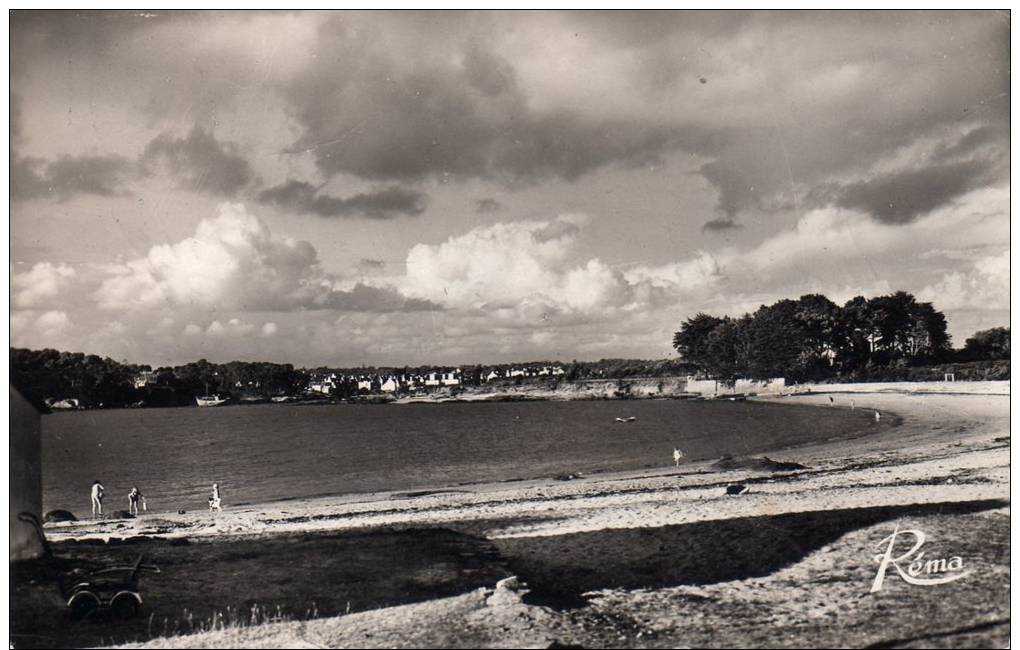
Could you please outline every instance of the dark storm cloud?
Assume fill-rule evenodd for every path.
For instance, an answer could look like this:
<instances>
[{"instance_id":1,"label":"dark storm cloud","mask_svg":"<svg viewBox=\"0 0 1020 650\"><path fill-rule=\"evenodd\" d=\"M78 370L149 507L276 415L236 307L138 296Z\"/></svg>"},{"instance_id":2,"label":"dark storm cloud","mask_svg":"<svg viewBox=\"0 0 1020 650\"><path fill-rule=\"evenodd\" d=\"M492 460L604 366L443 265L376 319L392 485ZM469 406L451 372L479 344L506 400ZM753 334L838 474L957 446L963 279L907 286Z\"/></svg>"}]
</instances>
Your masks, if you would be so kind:
<instances>
[{"instance_id":1,"label":"dark storm cloud","mask_svg":"<svg viewBox=\"0 0 1020 650\"><path fill-rule=\"evenodd\" d=\"M730 219L715 219L705 222L702 226L702 232L713 232L730 230L744 228L741 224L737 223Z\"/></svg>"},{"instance_id":2,"label":"dark storm cloud","mask_svg":"<svg viewBox=\"0 0 1020 650\"><path fill-rule=\"evenodd\" d=\"M249 184L254 176L251 166L237 151L236 145L216 140L211 134L196 126L186 137L180 139L164 132L150 142L137 160L118 155L100 155L62 156L53 161L32 157L23 157L12 149L11 162L12 197L20 199L51 197L66 201L77 194L89 194L108 197L127 195L129 184L141 177L165 172L186 189L231 197ZM16 114L12 126L12 146L20 140L20 122Z\"/></svg>"},{"instance_id":3,"label":"dark storm cloud","mask_svg":"<svg viewBox=\"0 0 1020 650\"><path fill-rule=\"evenodd\" d=\"M1008 98L1000 96L1008 75L1008 27L981 14L894 12L877 16L866 13L604 13L555 15L576 36L605 48L630 52L637 63L631 89L655 101L679 102L680 108L656 118L619 119L595 106L546 104L538 110L513 61L500 57L485 38L484 20L422 14L391 18L396 33L410 21L415 30L445 35L440 40L403 39L401 55L391 54L379 25L356 25L340 20L327 20L319 30L323 51L287 88L286 97L303 132L294 149L311 152L326 177L346 173L369 179L485 178L515 187L553 178L572 180L608 165L640 166L682 149L699 156L700 172L717 193L719 212L729 222L746 210L768 211L796 206L802 195L835 177L861 175L881 157L962 120L980 126L1006 123ZM600 71L577 68L580 83ZM518 17L501 16L496 25L516 23ZM903 79L903 62L912 64L910 78ZM761 74L737 74L749 64ZM947 50L946 30L953 32L954 45ZM536 14L523 14L521 21L537 20ZM1002 48L986 48L987 41L1002 43ZM714 112L733 116L714 120ZM691 100L676 95L682 87ZM607 107L617 101L607 92Z\"/></svg>"},{"instance_id":4,"label":"dark storm cloud","mask_svg":"<svg viewBox=\"0 0 1020 650\"><path fill-rule=\"evenodd\" d=\"M321 307L331 309L346 311L379 312L406 312L441 311L443 307L426 299L411 298L403 295L395 289L388 287L378 287L358 283L348 291L334 291L330 293L328 299Z\"/></svg>"},{"instance_id":5,"label":"dark storm cloud","mask_svg":"<svg viewBox=\"0 0 1020 650\"><path fill-rule=\"evenodd\" d=\"M49 195L48 184L41 172L45 165L45 161L37 158L26 158L18 157L12 152L10 160L10 190L12 199L27 199L43 197Z\"/></svg>"},{"instance_id":6,"label":"dark storm cloud","mask_svg":"<svg viewBox=\"0 0 1020 650\"><path fill-rule=\"evenodd\" d=\"M808 194L807 201L814 206L832 204L869 213L875 220L888 224L906 224L950 203L967 192L1003 181L1009 176L1008 127L1003 124L991 124L974 128L953 139L944 139L933 147L923 163L904 168L888 170L850 182L821 184Z\"/></svg>"},{"instance_id":7,"label":"dark storm cloud","mask_svg":"<svg viewBox=\"0 0 1020 650\"><path fill-rule=\"evenodd\" d=\"M77 193L85 193L106 196L124 195L124 178L131 170L131 160L121 156L111 155L109 156L63 156L47 166L47 180L55 187L55 191L62 196L67 197Z\"/></svg>"},{"instance_id":8,"label":"dark storm cloud","mask_svg":"<svg viewBox=\"0 0 1020 650\"><path fill-rule=\"evenodd\" d=\"M133 174L133 167L130 160L120 156L64 156L50 163L36 158L11 157L11 196L16 199L28 199L50 197L67 200L78 194L88 194L109 197L126 195L127 178Z\"/></svg>"},{"instance_id":9,"label":"dark storm cloud","mask_svg":"<svg viewBox=\"0 0 1020 650\"><path fill-rule=\"evenodd\" d=\"M993 165L986 159L945 164L900 172L853 184L841 188L837 201L841 206L866 212L878 221L889 224L905 224L925 215L986 182Z\"/></svg>"},{"instance_id":10,"label":"dark storm cloud","mask_svg":"<svg viewBox=\"0 0 1020 650\"><path fill-rule=\"evenodd\" d=\"M13 76L31 70L38 64L40 52L90 56L116 50L118 43L133 32L153 27L153 18L165 23L169 16L165 14L157 16L150 12L75 10L15 10L10 12L10 22L12 55L10 60Z\"/></svg>"},{"instance_id":11,"label":"dark storm cloud","mask_svg":"<svg viewBox=\"0 0 1020 650\"><path fill-rule=\"evenodd\" d=\"M323 25L319 63L301 72L285 93L304 132L293 150L312 152L319 170L327 176L346 173L369 179L416 180L427 178L490 178L513 185L555 177L571 180L610 163L641 164L674 147L679 135L655 125L619 120L588 120L581 112L563 109L539 113L530 108L520 89L511 63L473 42L456 51L461 65L399 61L378 50L372 30L353 31L335 19Z\"/></svg>"},{"instance_id":12,"label":"dark storm cloud","mask_svg":"<svg viewBox=\"0 0 1020 650\"><path fill-rule=\"evenodd\" d=\"M907 183L911 168L963 163L963 148L978 151L1004 139L1009 107L1009 14L976 11L822 12L679 12L338 12L326 14L174 13L148 18L133 14L111 18L102 12L16 13L12 16L12 75L68 74L68 60L93 75L105 94L124 92L124 105L160 107L149 115L186 115L234 120L237 131L254 128L249 93L274 93L264 116L281 101L296 137L287 150L310 155L324 179L348 173L375 182L488 179L512 188L560 179L573 180L609 166L636 168L684 152L715 194L720 219L737 223L741 214L810 206L816 196L876 206L867 186L884 162L920 142L931 143L933 159L908 160L892 173ZM160 159L189 189L227 195L251 186L254 171L238 152L199 129L185 137L159 136L144 159ZM414 213L408 195L387 197L391 204L376 208L377 197L339 198L296 186L279 195L303 211L334 217L358 209L380 215ZM258 39L283 35L310 46L274 52L270 66ZM23 187L32 188L44 170L22 168ZM876 218L903 219L926 205L910 200L910 209ZM983 178L1002 181L1006 167L996 164ZM848 186L847 194L821 192L835 184Z\"/></svg>"},{"instance_id":13,"label":"dark storm cloud","mask_svg":"<svg viewBox=\"0 0 1020 650\"><path fill-rule=\"evenodd\" d=\"M810 16L782 14L783 22L774 21L775 15L748 24L773 60L765 69L767 84L758 100L763 109L753 122L743 125L736 121L724 135L721 146L701 152L711 159L700 171L718 192L718 210L731 219L741 212L798 206L799 200L838 177L871 177L878 162L925 142L936 143L931 157L904 161L889 181L875 180L848 188L841 204L872 208L877 219L901 224L972 188L978 175L985 182L1002 181L1008 170L1001 164L985 170L982 163L965 164L958 159L966 155L985 156L980 150L1004 145L1008 124L1009 26L986 13L947 14L939 12L851 12L837 16L805 12ZM783 52L772 48L795 35L799 46ZM900 188L892 209L880 194ZM725 83L726 69L706 75ZM926 176L947 186L936 188L925 183ZM953 159L950 168L931 163ZM910 74L904 74L902 64L910 62ZM856 38L845 40L841 35L854 33ZM904 31L899 37L891 35L897 28ZM952 177L954 171L964 174L965 178Z\"/></svg>"},{"instance_id":14,"label":"dark storm cloud","mask_svg":"<svg viewBox=\"0 0 1020 650\"><path fill-rule=\"evenodd\" d=\"M359 194L346 198L320 193L316 187L303 181L291 180L286 183L263 191L259 195L259 201L269 204L288 211L316 214L325 217L339 217L362 216L374 219L388 219L403 215L414 216L421 214L425 209L427 201L425 195L421 192L395 187Z\"/></svg>"},{"instance_id":15,"label":"dark storm cloud","mask_svg":"<svg viewBox=\"0 0 1020 650\"><path fill-rule=\"evenodd\" d=\"M184 187L191 190L226 196L231 196L249 184L254 176L251 165L240 154L235 144L218 140L210 133L195 125L186 137L180 138L167 133L160 134L147 145L140 162L147 171L154 173L156 169L162 167Z\"/></svg>"}]
</instances>

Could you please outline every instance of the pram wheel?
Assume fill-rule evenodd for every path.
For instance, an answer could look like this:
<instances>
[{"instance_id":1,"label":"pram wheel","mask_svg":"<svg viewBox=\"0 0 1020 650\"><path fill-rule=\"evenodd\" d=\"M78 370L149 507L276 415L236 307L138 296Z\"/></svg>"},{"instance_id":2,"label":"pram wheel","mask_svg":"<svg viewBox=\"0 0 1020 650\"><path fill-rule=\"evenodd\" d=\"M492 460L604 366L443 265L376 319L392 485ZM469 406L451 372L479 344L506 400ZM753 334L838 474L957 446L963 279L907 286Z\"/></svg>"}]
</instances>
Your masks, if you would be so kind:
<instances>
[{"instance_id":1,"label":"pram wheel","mask_svg":"<svg viewBox=\"0 0 1020 650\"><path fill-rule=\"evenodd\" d=\"M81 591L73 595L68 602L71 615L74 620L79 620L83 619L95 611L101 606L98 597L93 593L86 591Z\"/></svg>"},{"instance_id":2,"label":"pram wheel","mask_svg":"<svg viewBox=\"0 0 1020 650\"><path fill-rule=\"evenodd\" d=\"M133 618L138 615L141 606L140 599L135 593L123 592L114 597L110 605L110 609L114 616L121 619L128 619Z\"/></svg>"}]
</instances>

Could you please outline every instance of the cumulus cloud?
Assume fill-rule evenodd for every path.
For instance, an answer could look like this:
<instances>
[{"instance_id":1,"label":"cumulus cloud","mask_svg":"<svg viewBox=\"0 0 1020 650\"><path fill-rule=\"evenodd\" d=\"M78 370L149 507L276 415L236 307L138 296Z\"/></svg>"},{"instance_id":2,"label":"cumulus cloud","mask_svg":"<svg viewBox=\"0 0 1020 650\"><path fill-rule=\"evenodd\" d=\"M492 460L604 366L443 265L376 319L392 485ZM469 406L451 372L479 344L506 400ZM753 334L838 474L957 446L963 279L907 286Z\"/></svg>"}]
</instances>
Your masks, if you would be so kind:
<instances>
[{"instance_id":1,"label":"cumulus cloud","mask_svg":"<svg viewBox=\"0 0 1020 650\"><path fill-rule=\"evenodd\" d=\"M17 310L11 312L10 319L11 345L21 347L57 347L63 344L64 338L73 327L73 322L66 312L62 310Z\"/></svg>"},{"instance_id":2,"label":"cumulus cloud","mask_svg":"<svg viewBox=\"0 0 1020 650\"><path fill-rule=\"evenodd\" d=\"M675 323L695 309L731 313L802 292L943 291L961 309L981 309L974 296L1001 277L974 261L999 258L1008 237L1009 24L999 12L610 12L176 13L148 21L89 12L13 15L12 74L27 103L12 105L12 199L91 197L88 205L41 206L39 221L63 227L51 246L67 246L70 220L96 213L94 197L119 197L136 174L166 175L186 190L225 196L244 193L285 210L332 218L424 215L424 197L412 190L434 187L435 219L425 226L405 277L393 270L413 235L397 223L374 223L345 242L326 236L319 250L269 233L243 218L225 225L213 217L190 238L128 254L96 295L130 330L145 316L154 332L161 305L176 316L157 348L172 349L187 324L193 350L243 351L245 341L297 354L305 334L318 343L307 359L332 353L403 356L404 342L420 359L462 354L469 361L505 344L507 357L566 346L566 354L622 354L668 342ZM454 232L465 211L511 219L565 209L599 212L594 225L557 218ZM78 332L89 319L56 298L26 294L17 322L30 329L46 310L65 311ZM653 216L630 233L617 220L668 211L674 177L682 213L667 232ZM646 189L657 196L628 214L610 193L625 183L631 197ZM278 310L271 318L287 336L264 336L264 323L238 314L261 308ZM223 335L234 316L256 328L237 340ZM165 188L139 184L147 209ZM124 217L127 201L109 201L103 216ZM344 273L323 272L327 246ZM387 258L386 267L356 264L360 256ZM322 236L329 224L292 220ZM94 153L104 140L125 158ZM117 243L137 245L138 235L125 228ZM338 325L329 308L344 309L347 320ZM357 250L375 235L379 250ZM120 100L105 104L90 88ZM425 316L399 310L439 308ZM183 196L181 207L205 200Z\"/></svg>"},{"instance_id":3,"label":"cumulus cloud","mask_svg":"<svg viewBox=\"0 0 1020 650\"><path fill-rule=\"evenodd\" d=\"M194 236L176 243L155 246L144 256L111 268L112 276L104 280L96 294L99 306L110 309L143 309L182 307L245 311L263 311L309 309L419 310L435 307L419 299L402 299L393 289L356 286L349 290L335 288L336 281L322 271L315 248L309 242L274 237L263 221L239 204L222 204L217 217L200 222Z\"/></svg>"},{"instance_id":4,"label":"cumulus cloud","mask_svg":"<svg viewBox=\"0 0 1020 650\"><path fill-rule=\"evenodd\" d=\"M387 219L402 215L413 216L423 213L426 206L426 198L423 193L398 187L391 187L343 198L320 192L314 185L301 181L291 180L283 184L264 190L259 195L259 201L290 211L309 213L325 217L361 216L376 219Z\"/></svg>"},{"instance_id":5,"label":"cumulus cloud","mask_svg":"<svg viewBox=\"0 0 1020 650\"><path fill-rule=\"evenodd\" d=\"M212 321L205 331L206 335L213 337L222 337L226 336L235 337L239 337L250 336L256 329L255 325L250 323L244 322L237 318L231 318L224 324L217 320Z\"/></svg>"},{"instance_id":6,"label":"cumulus cloud","mask_svg":"<svg viewBox=\"0 0 1020 650\"><path fill-rule=\"evenodd\" d=\"M948 296L938 300L932 283L947 249L966 255L1000 245L1009 236L1005 220L990 217L987 207L1004 205L1005 189L972 191L953 203L903 225L878 222L868 212L829 207L808 212L792 227L751 246L702 251L666 264L631 264L617 269L596 258L585 260L577 242L586 225L584 218L572 217L551 220L499 223L474 229L435 245L418 244L407 255L407 276L398 281L406 293L439 303L459 315L457 335L464 341L475 332L539 327L542 331L555 332L561 327L585 328L610 319L637 332L667 331L680 318L700 310L737 315L778 299L813 292L827 293L839 301L857 295L879 295L899 288L917 292L943 309L1000 308L1002 300L991 301L990 291L1007 296L1008 254L987 256L970 274L948 274L937 288ZM940 255L918 260L893 280L875 274L874 269L910 255L919 246L940 251ZM518 342L530 349L542 342L553 344L553 336ZM959 299L969 291L975 296L968 304Z\"/></svg>"},{"instance_id":7,"label":"cumulus cloud","mask_svg":"<svg viewBox=\"0 0 1020 650\"><path fill-rule=\"evenodd\" d=\"M41 329L44 337L48 337L62 332L72 325L66 312L58 310L47 311L40 315L36 322L36 326Z\"/></svg>"},{"instance_id":8,"label":"cumulus cloud","mask_svg":"<svg viewBox=\"0 0 1020 650\"><path fill-rule=\"evenodd\" d=\"M140 161L149 174L163 168L184 187L190 190L224 196L231 196L251 182L254 173L249 163L240 153L237 144L217 140L213 134L195 125L185 137L178 137L168 132L158 136L147 145Z\"/></svg>"},{"instance_id":9,"label":"cumulus cloud","mask_svg":"<svg viewBox=\"0 0 1020 650\"><path fill-rule=\"evenodd\" d=\"M980 258L975 261L971 269L953 272L945 274L940 281L919 291L919 298L923 300L933 302L937 308L949 310L1009 310L1010 252L1006 250L999 254Z\"/></svg>"},{"instance_id":10,"label":"cumulus cloud","mask_svg":"<svg viewBox=\"0 0 1020 650\"><path fill-rule=\"evenodd\" d=\"M649 306L666 297L680 280L700 288L713 281L717 271L691 272L687 266L702 268L705 262L701 259L667 270L638 267L624 272L596 258L576 264L576 238L586 220L575 214L547 221L504 222L477 228L437 245L418 244L409 251L407 258L407 275L402 284L408 293L451 307L482 310L498 318L549 319L553 317L607 317L612 310L630 310Z\"/></svg>"},{"instance_id":11,"label":"cumulus cloud","mask_svg":"<svg viewBox=\"0 0 1020 650\"><path fill-rule=\"evenodd\" d=\"M11 280L11 291L12 307L19 309L29 309L55 305L69 290L77 274L73 268L65 264L54 264L47 262L41 262L35 264L29 271L16 274L12 273Z\"/></svg>"}]
</instances>

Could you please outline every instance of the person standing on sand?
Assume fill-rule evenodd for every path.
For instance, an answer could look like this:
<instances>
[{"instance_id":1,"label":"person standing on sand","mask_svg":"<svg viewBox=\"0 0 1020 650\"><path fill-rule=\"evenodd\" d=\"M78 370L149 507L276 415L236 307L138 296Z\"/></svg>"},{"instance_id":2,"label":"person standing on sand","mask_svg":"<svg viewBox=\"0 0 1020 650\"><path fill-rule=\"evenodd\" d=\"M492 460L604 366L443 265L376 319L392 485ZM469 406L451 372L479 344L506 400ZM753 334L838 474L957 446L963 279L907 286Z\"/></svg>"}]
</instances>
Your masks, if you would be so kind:
<instances>
[{"instance_id":1,"label":"person standing on sand","mask_svg":"<svg viewBox=\"0 0 1020 650\"><path fill-rule=\"evenodd\" d=\"M94 518L97 514L102 517L102 501L105 488L98 480L95 480L91 487L91 492L92 512Z\"/></svg>"},{"instance_id":2,"label":"person standing on sand","mask_svg":"<svg viewBox=\"0 0 1020 650\"><path fill-rule=\"evenodd\" d=\"M214 510L221 511L221 494L217 483L214 483L212 487L212 494L209 500L209 505L210 511Z\"/></svg>"},{"instance_id":3,"label":"person standing on sand","mask_svg":"<svg viewBox=\"0 0 1020 650\"><path fill-rule=\"evenodd\" d=\"M138 513L138 504L141 500L142 509L147 511L147 507L144 496L136 486L131 488L131 490L128 496L129 504L129 513L137 515Z\"/></svg>"},{"instance_id":4,"label":"person standing on sand","mask_svg":"<svg viewBox=\"0 0 1020 650\"><path fill-rule=\"evenodd\" d=\"M679 449L674 447L673 453L673 457L676 467L679 468L680 462L686 455Z\"/></svg>"}]
</instances>

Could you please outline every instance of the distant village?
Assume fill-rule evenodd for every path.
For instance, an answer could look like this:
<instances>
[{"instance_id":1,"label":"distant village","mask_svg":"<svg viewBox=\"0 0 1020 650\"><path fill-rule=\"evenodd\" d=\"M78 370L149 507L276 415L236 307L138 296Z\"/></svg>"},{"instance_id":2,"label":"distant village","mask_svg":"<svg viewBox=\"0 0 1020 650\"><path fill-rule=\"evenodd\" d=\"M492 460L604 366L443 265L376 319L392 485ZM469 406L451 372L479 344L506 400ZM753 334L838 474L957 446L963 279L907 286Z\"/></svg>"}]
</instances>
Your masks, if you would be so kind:
<instances>
[{"instance_id":1,"label":"distant village","mask_svg":"<svg viewBox=\"0 0 1020 650\"><path fill-rule=\"evenodd\" d=\"M460 368L448 370L437 370L426 373L394 374L339 374L335 372L312 376L307 386L307 392L311 394L331 395L353 392L363 394L387 393L396 394L411 394L441 387L456 387L465 384L475 385L508 380L563 376L567 373L561 365L553 366L497 368L489 368L482 372L472 374Z\"/></svg>"},{"instance_id":2,"label":"distant village","mask_svg":"<svg viewBox=\"0 0 1020 650\"><path fill-rule=\"evenodd\" d=\"M510 381L519 383L527 380L563 377L567 371L562 365L531 366L447 368L415 372L399 372L385 371L365 372L333 370L304 371L308 376L307 383L297 391L291 386L293 394L275 396L296 399L302 393L307 396L346 397L354 395L390 394L399 395L409 395L433 392L437 389L484 385L489 383ZM252 396L265 394L263 380L259 378L240 378L227 385L218 380L212 391L248 396L253 401ZM160 386L160 372L153 370L141 370L134 375L132 380L135 388L142 391Z\"/></svg>"},{"instance_id":3,"label":"distant village","mask_svg":"<svg viewBox=\"0 0 1020 650\"><path fill-rule=\"evenodd\" d=\"M179 365L156 367L87 354L54 350L11 349L11 369L19 387L38 405L57 410L67 409L166 406L214 406L222 403L305 402L429 396L448 396L466 392L487 392L516 387L554 388L564 382L643 376L675 375L678 368L675 360L646 361L622 359L563 363L552 361L482 365L338 368L334 367L296 368L292 365L267 362L235 361L218 363L203 359Z\"/></svg>"}]
</instances>

